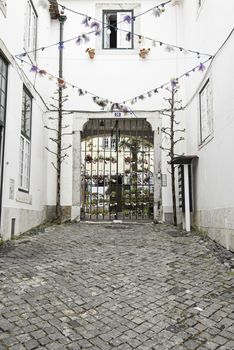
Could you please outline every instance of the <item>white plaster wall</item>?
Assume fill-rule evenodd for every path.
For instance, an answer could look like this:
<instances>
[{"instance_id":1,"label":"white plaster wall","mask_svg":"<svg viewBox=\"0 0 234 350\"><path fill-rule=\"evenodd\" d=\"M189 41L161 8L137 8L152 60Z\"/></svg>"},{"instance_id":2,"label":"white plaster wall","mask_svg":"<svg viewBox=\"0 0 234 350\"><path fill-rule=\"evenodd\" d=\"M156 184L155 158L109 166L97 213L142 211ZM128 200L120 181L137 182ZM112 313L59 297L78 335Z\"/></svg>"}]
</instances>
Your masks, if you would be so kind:
<instances>
[{"instance_id":1,"label":"white plaster wall","mask_svg":"<svg viewBox=\"0 0 234 350\"><path fill-rule=\"evenodd\" d=\"M184 72L184 63L189 61L190 67L197 64L197 59L192 55L184 55L179 52L168 53L158 45L156 48L152 47L152 43L146 40L140 46L135 38L135 50L124 51L118 50L101 50L101 38L91 35L89 43L77 46L74 41L65 44L64 55L64 78L69 82L102 97L107 98L115 102L119 102L143 93L157 87ZM135 23L135 33L147 36L173 44L181 45L184 43L179 36L180 32L180 14L177 7L166 6L166 12L160 18L156 18L150 13L137 19ZM117 7L129 8L134 7L137 14L155 6L155 1L106 1L63 0L60 3L76 11L101 19L101 8L105 9ZM76 89L69 87L63 92L69 95L69 100L65 105L66 109L74 111L87 111L100 112L101 108L94 104L90 96L79 97ZM133 106L128 104L135 111L135 116L139 117L141 111L149 111L158 110L166 106L163 98L168 96L168 92L163 90L158 94L139 102ZM90 30L81 25L83 17L65 10L67 18L64 28L64 39L75 37ZM164 211L171 212L170 175L167 170L167 159L163 152L161 162L162 172L168 174L168 186L162 190ZM62 203L68 206L71 190L68 174L73 175L67 171L72 167L66 163L72 161L72 155L63 165L64 180L63 185ZM57 46L41 53L41 60L46 53L45 61L49 72L57 75L56 57L59 55ZM59 21L52 21L50 37L51 43L59 39ZM139 51L141 47L151 48L149 56L143 61L139 56ZM96 57L91 61L85 51L88 46L96 49ZM52 179L54 171L48 164L48 178ZM56 196L52 192L48 195L51 204ZM182 122L181 128L185 126ZM178 98L182 96L181 92Z\"/></svg>"},{"instance_id":2,"label":"white plaster wall","mask_svg":"<svg viewBox=\"0 0 234 350\"><path fill-rule=\"evenodd\" d=\"M197 75L186 84L186 100L189 104L185 111L187 135L187 153L198 155L199 159L195 172L195 224L209 233L211 237L230 249L234 249L234 197L233 176L234 170L232 162L232 157L234 149L234 141L233 137L234 127L233 117L234 111L234 91L231 86L234 74L233 62L234 56L234 35L232 35L228 42L218 54L209 70L203 75ZM232 0L225 1L225 5L220 13L220 2L216 0L205 0L201 9L197 12L196 1L185 0L181 9L186 43L199 46L201 50L205 49L212 54L216 52L228 35L233 27L233 18L234 4ZM209 78L211 83L213 98L213 118L214 128L213 137L204 147L199 147L199 108L198 93L205 82Z\"/></svg>"},{"instance_id":3,"label":"white plaster wall","mask_svg":"<svg viewBox=\"0 0 234 350\"><path fill-rule=\"evenodd\" d=\"M193 56L185 56L179 53L168 53L160 47L152 48L152 43L146 40L140 47L150 47L151 51L148 57L144 60L139 57L139 46L134 50L125 51L117 50L100 50L101 38L90 34L90 42L77 46L74 41L65 44L64 55L64 76L66 80L96 94L117 102L133 97L156 87L164 83L184 71L181 66L175 59L178 54L178 62L189 61L191 65L195 61ZM166 12L160 18L156 18L150 13L144 16L140 17L136 20L136 30L139 34L144 35L174 44L180 43L177 37L177 22L176 7L166 6ZM122 4L122 6L132 4L133 7L138 5L137 10L142 12L156 5L154 1L133 1L127 2L122 0L109 2L110 1L85 1L79 0L75 1L64 0L59 2L77 11L94 17L98 15L100 20L100 14L97 10L103 3L103 9L107 9L114 4ZM67 17L65 25L64 35L65 39L75 37L88 31L81 23L83 17L65 10ZM89 96L81 97L77 96L77 89L73 93L69 87L70 101L66 104L67 108L75 110L100 110L100 108L94 104ZM154 96L133 106L135 110L151 110L160 109L166 92L162 92L159 96ZM54 20L50 38L52 42L58 40L58 23ZM90 60L85 50L88 46L96 49L96 55L94 60ZM57 54L58 48L50 48L51 56ZM50 66L50 70L55 71L54 61Z\"/></svg>"},{"instance_id":4,"label":"white plaster wall","mask_svg":"<svg viewBox=\"0 0 234 350\"><path fill-rule=\"evenodd\" d=\"M211 70L204 74L197 72L180 81L180 90L178 99L182 98L184 106L190 102L184 112L178 113L178 118L181 122L180 128L186 127L186 142L178 144L177 153L193 154L200 156L196 174L196 202L197 222L202 227L211 227L212 217L222 210L226 211L226 219L219 228L231 230L234 225L230 211L233 207L233 187L229 186L233 177L233 173L230 161L233 149L232 135L233 131L233 90L229 88L232 84L233 38L216 58ZM197 59L196 55L185 55L179 52L167 53L160 47L153 48L148 40L129 52L101 50L101 37L90 36L90 43L77 46L74 41L65 44L64 55L64 78L71 83L102 97L119 102L146 92L187 71L204 59ZM180 6L166 6L165 14L156 19L150 14L140 17L135 23L135 32L166 42L193 49L199 52L214 53L233 27L232 18L234 4L232 0L226 0L222 10L224 21L220 19L220 0L204 0L202 8L198 11L196 0L181 0ZM48 132L43 132L43 123L48 124L51 115L34 89L29 86L37 102L34 112L33 121L35 144L32 149L37 158L32 170L32 205L12 202L7 199L8 194L9 180L12 176L17 177L19 139L20 117L15 121L15 115L19 115L21 108L21 95L23 78L12 65L9 76L9 93L16 97L13 104L8 102L8 120L6 141L8 145L15 144L15 149L8 147L7 153L8 163L5 167L4 198L7 207L36 210L41 213L44 203L53 206L56 202L56 174L51 164L55 157L44 150L44 145L50 145ZM25 0L16 1L8 0L7 18L0 12L0 37L11 55L22 52L24 31ZM211 78L214 104L214 139L201 149L198 145L198 97L196 92L208 76ZM108 1L61 0L60 3L77 11L96 17L100 16L100 8L113 8L114 5L135 7L137 12L142 12L162 2L150 0L141 1L133 0L129 2L120 0ZM90 96L78 97L77 90L69 87L63 92L70 96L64 107L79 114L69 114L63 122L69 124L69 131L80 131L76 118L88 118L88 111L97 112L96 117L101 116L101 110L92 100ZM38 47L46 46L59 40L59 22L50 18L47 10L37 6L38 2L34 0L39 15L38 26ZM74 204L74 195L72 186L75 154L72 148L62 167L62 205L67 206ZM52 102L51 97L57 88L56 80L51 81L46 78L40 78L29 72L30 66L25 65L20 67L48 105ZM166 107L163 97L168 97L168 92L163 90L158 94L130 106L135 110L136 117ZM37 63L39 67L57 76L59 49L55 46L37 53ZM67 17L64 33L64 39L74 38L87 31L81 23L83 17L65 10ZM170 176L166 156L162 151L161 171L168 175L167 187L162 189L163 213L171 212ZM138 56L139 47L151 48L149 56L144 61ZM85 51L88 46L96 49L95 60L90 60ZM71 143L77 150L77 145L73 137L67 136L65 143ZM160 125L167 126L169 122L163 117L161 121L157 113ZM17 28L13 36L11 28ZM41 169L46 170L44 179Z\"/></svg>"},{"instance_id":5,"label":"white plaster wall","mask_svg":"<svg viewBox=\"0 0 234 350\"><path fill-rule=\"evenodd\" d=\"M1 234L4 239L9 239L11 235L11 222L12 218L16 218L15 227L15 236L41 223L45 220L46 191L46 173L47 155L44 148L45 144L44 119L47 108L45 104L47 97L46 93L48 82L40 79L30 72L30 65L21 65L14 57L15 55L23 52L24 42L25 10L26 0L21 0L16 2L13 0L7 0L6 18L0 10L0 49L9 61L7 99L5 139L4 169L3 180ZM21 123L23 83L33 96L32 117L30 188L29 193L18 192L19 176L20 137ZM46 29L43 25L50 23L49 12L37 6L38 1L34 1L38 14L38 29L41 34L41 39L46 36ZM10 200L10 182L13 183L13 198Z\"/></svg>"}]
</instances>

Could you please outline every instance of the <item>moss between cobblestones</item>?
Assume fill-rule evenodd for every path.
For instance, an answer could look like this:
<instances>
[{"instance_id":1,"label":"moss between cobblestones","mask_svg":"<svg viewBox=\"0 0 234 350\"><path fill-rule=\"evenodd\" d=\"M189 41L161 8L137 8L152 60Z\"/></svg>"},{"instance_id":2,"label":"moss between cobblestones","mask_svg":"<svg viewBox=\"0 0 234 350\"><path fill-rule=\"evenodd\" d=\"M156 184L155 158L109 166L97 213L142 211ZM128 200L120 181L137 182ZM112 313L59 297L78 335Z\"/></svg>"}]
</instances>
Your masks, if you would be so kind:
<instances>
[{"instance_id":1,"label":"moss between cobblestones","mask_svg":"<svg viewBox=\"0 0 234 350\"><path fill-rule=\"evenodd\" d=\"M227 271L227 274L232 277L234 276L234 270L232 271Z\"/></svg>"},{"instance_id":2,"label":"moss between cobblestones","mask_svg":"<svg viewBox=\"0 0 234 350\"><path fill-rule=\"evenodd\" d=\"M46 222L46 223L41 224L25 232L18 236L14 237L14 240L17 240L25 237L26 236L30 236L37 235L41 233L45 233L46 228L54 226L56 226L55 224L50 222Z\"/></svg>"},{"instance_id":3,"label":"moss between cobblestones","mask_svg":"<svg viewBox=\"0 0 234 350\"><path fill-rule=\"evenodd\" d=\"M202 237L203 238L208 238L208 233L204 230L203 230L197 226L195 225L193 226L192 227L192 231L196 234Z\"/></svg>"},{"instance_id":4,"label":"moss between cobblestones","mask_svg":"<svg viewBox=\"0 0 234 350\"><path fill-rule=\"evenodd\" d=\"M0 247L4 249L7 245L11 245L15 244L12 242L17 241L26 237L41 234L39 233L44 233L46 228L53 226L51 223L45 223L37 226L9 240L2 240L0 237Z\"/></svg>"}]
</instances>

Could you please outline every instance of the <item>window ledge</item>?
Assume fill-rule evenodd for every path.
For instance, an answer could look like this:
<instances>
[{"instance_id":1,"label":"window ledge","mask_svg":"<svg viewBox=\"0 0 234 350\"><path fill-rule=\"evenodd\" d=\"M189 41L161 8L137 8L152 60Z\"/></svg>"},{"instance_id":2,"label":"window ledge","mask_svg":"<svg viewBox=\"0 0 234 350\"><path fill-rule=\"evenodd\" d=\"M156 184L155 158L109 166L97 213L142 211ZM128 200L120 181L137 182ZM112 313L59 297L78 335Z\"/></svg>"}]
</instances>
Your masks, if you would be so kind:
<instances>
[{"instance_id":1,"label":"window ledge","mask_svg":"<svg viewBox=\"0 0 234 350\"><path fill-rule=\"evenodd\" d=\"M32 205L32 195L31 195L28 193L24 192L24 191L19 189L16 194L16 201L19 202Z\"/></svg>"},{"instance_id":2,"label":"window ledge","mask_svg":"<svg viewBox=\"0 0 234 350\"><path fill-rule=\"evenodd\" d=\"M203 142L198 145L198 150L200 150L204 147L214 139L214 137L213 133L207 137Z\"/></svg>"},{"instance_id":3,"label":"window ledge","mask_svg":"<svg viewBox=\"0 0 234 350\"><path fill-rule=\"evenodd\" d=\"M122 56L129 55L135 55L139 53L139 50L137 49L97 49L96 52L100 55L105 55L109 56L118 55L124 55Z\"/></svg>"}]
</instances>

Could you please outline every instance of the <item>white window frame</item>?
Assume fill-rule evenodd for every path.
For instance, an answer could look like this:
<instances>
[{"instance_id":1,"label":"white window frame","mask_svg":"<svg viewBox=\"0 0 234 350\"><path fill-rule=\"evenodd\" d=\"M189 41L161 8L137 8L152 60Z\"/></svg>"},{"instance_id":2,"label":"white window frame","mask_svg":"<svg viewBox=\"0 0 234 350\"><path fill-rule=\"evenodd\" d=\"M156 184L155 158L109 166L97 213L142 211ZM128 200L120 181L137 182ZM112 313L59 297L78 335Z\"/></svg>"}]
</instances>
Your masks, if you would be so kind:
<instances>
[{"instance_id":1,"label":"white window frame","mask_svg":"<svg viewBox=\"0 0 234 350\"><path fill-rule=\"evenodd\" d=\"M28 134L25 134L22 129L22 121L21 124L20 149L19 168L19 190L29 193L30 181L30 176L31 154L31 131L32 109L32 97L25 87L24 86L23 92L23 96L25 96L29 97L30 101L30 121ZM26 113L25 106L22 105L22 114L21 118L24 118ZM23 103L25 103L24 97L23 99Z\"/></svg>"},{"instance_id":2,"label":"white window frame","mask_svg":"<svg viewBox=\"0 0 234 350\"><path fill-rule=\"evenodd\" d=\"M103 35L102 46L104 50L130 50L134 49L134 21L130 22L132 23L127 23L123 21L124 16L130 15L131 19L134 15L134 11L132 10L127 10L115 9L113 10L103 10L103 32L102 30ZM113 29L107 27L108 21L108 15L112 15L110 14L116 14L117 28L121 29L123 30L117 30L116 47L110 47L110 35L107 34L109 29ZM128 32L130 32L132 37L130 41L126 40L126 36Z\"/></svg>"},{"instance_id":3,"label":"white window frame","mask_svg":"<svg viewBox=\"0 0 234 350\"><path fill-rule=\"evenodd\" d=\"M138 16L142 12L141 7L141 2L139 1L137 2L116 2L112 3L110 2L106 3L102 2L96 4L95 18L103 19L103 11L109 11L113 10L124 11L124 10L129 11L133 11L134 16ZM134 49L103 49L103 40L100 40L100 37L96 36L95 44L96 52L98 52L98 55L104 55L108 54L108 56L113 56L117 54L126 55L130 55L137 54L139 49L142 45L140 42L138 37L135 34L133 37L133 45ZM141 33L141 20L140 18L134 22L134 33Z\"/></svg>"},{"instance_id":4,"label":"white window frame","mask_svg":"<svg viewBox=\"0 0 234 350\"><path fill-rule=\"evenodd\" d=\"M106 149L110 149L114 150L116 147L116 139L112 137L104 137L103 140L103 148Z\"/></svg>"},{"instance_id":5,"label":"white window frame","mask_svg":"<svg viewBox=\"0 0 234 350\"><path fill-rule=\"evenodd\" d=\"M199 144L202 145L212 136L213 136L213 118L212 97L211 82L209 78L203 86L199 93L199 122L200 120Z\"/></svg>"},{"instance_id":6,"label":"white window frame","mask_svg":"<svg viewBox=\"0 0 234 350\"><path fill-rule=\"evenodd\" d=\"M109 147L109 137L104 137L103 140L103 147L104 149L108 149Z\"/></svg>"},{"instance_id":7,"label":"white window frame","mask_svg":"<svg viewBox=\"0 0 234 350\"><path fill-rule=\"evenodd\" d=\"M31 142L25 137L21 134L20 141L20 162L19 181L19 190L26 191L24 192L29 192L30 178L30 154Z\"/></svg>"},{"instance_id":8,"label":"white window frame","mask_svg":"<svg viewBox=\"0 0 234 350\"><path fill-rule=\"evenodd\" d=\"M36 49L37 41L37 24L38 16L34 6L32 0L27 0L26 12L25 29L25 36L24 40L25 50L30 52ZM35 51L30 54L31 57L36 58L36 53Z\"/></svg>"},{"instance_id":9,"label":"white window frame","mask_svg":"<svg viewBox=\"0 0 234 350\"><path fill-rule=\"evenodd\" d=\"M7 0L0 0L0 9L5 17L6 17L7 7Z\"/></svg>"}]
</instances>

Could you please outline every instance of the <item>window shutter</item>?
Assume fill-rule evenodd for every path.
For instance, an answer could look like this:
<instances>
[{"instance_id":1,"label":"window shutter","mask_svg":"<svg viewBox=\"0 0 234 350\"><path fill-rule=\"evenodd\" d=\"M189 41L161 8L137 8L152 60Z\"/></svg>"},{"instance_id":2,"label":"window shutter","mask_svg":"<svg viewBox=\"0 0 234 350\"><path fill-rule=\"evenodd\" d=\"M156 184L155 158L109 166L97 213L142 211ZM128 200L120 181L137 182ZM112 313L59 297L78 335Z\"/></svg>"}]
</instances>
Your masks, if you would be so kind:
<instances>
[{"instance_id":1,"label":"window shutter","mask_svg":"<svg viewBox=\"0 0 234 350\"><path fill-rule=\"evenodd\" d=\"M212 104L212 96L211 85L209 80L203 89L200 94L200 102L201 116L200 114L201 122L201 142L203 142L213 131L213 125Z\"/></svg>"},{"instance_id":2,"label":"window shutter","mask_svg":"<svg viewBox=\"0 0 234 350\"><path fill-rule=\"evenodd\" d=\"M109 20L109 14L107 13L105 13L104 18L104 24L105 22L104 29L104 48L108 48L106 49L110 48L110 35L108 35L107 31L109 30L108 26L110 21Z\"/></svg>"},{"instance_id":3,"label":"window shutter","mask_svg":"<svg viewBox=\"0 0 234 350\"><path fill-rule=\"evenodd\" d=\"M212 84L208 83L207 88L207 116L208 130L208 134L211 134L213 130L213 124L212 107L212 96L211 85Z\"/></svg>"},{"instance_id":4,"label":"window shutter","mask_svg":"<svg viewBox=\"0 0 234 350\"><path fill-rule=\"evenodd\" d=\"M117 47L120 48L128 48L126 49L132 48L132 39L129 41L126 40L126 36L128 32L131 32L132 34L132 22L130 23L123 21L126 15L132 17L132 12L118 12L117 15L117 26L120 30L117 31Z\"/></svg>"},{"instance_id":5,"label":"window shutter","mask_svg":"<svg viewBox=\"0 0 234 350\"><path fill-rule=\"evenodd\" d=\"M206 89L204 89L201 94L200 96L201 100L201 142L206 138L207 132L207 106L206 93Z\"/></svg>"}]
</instances>

